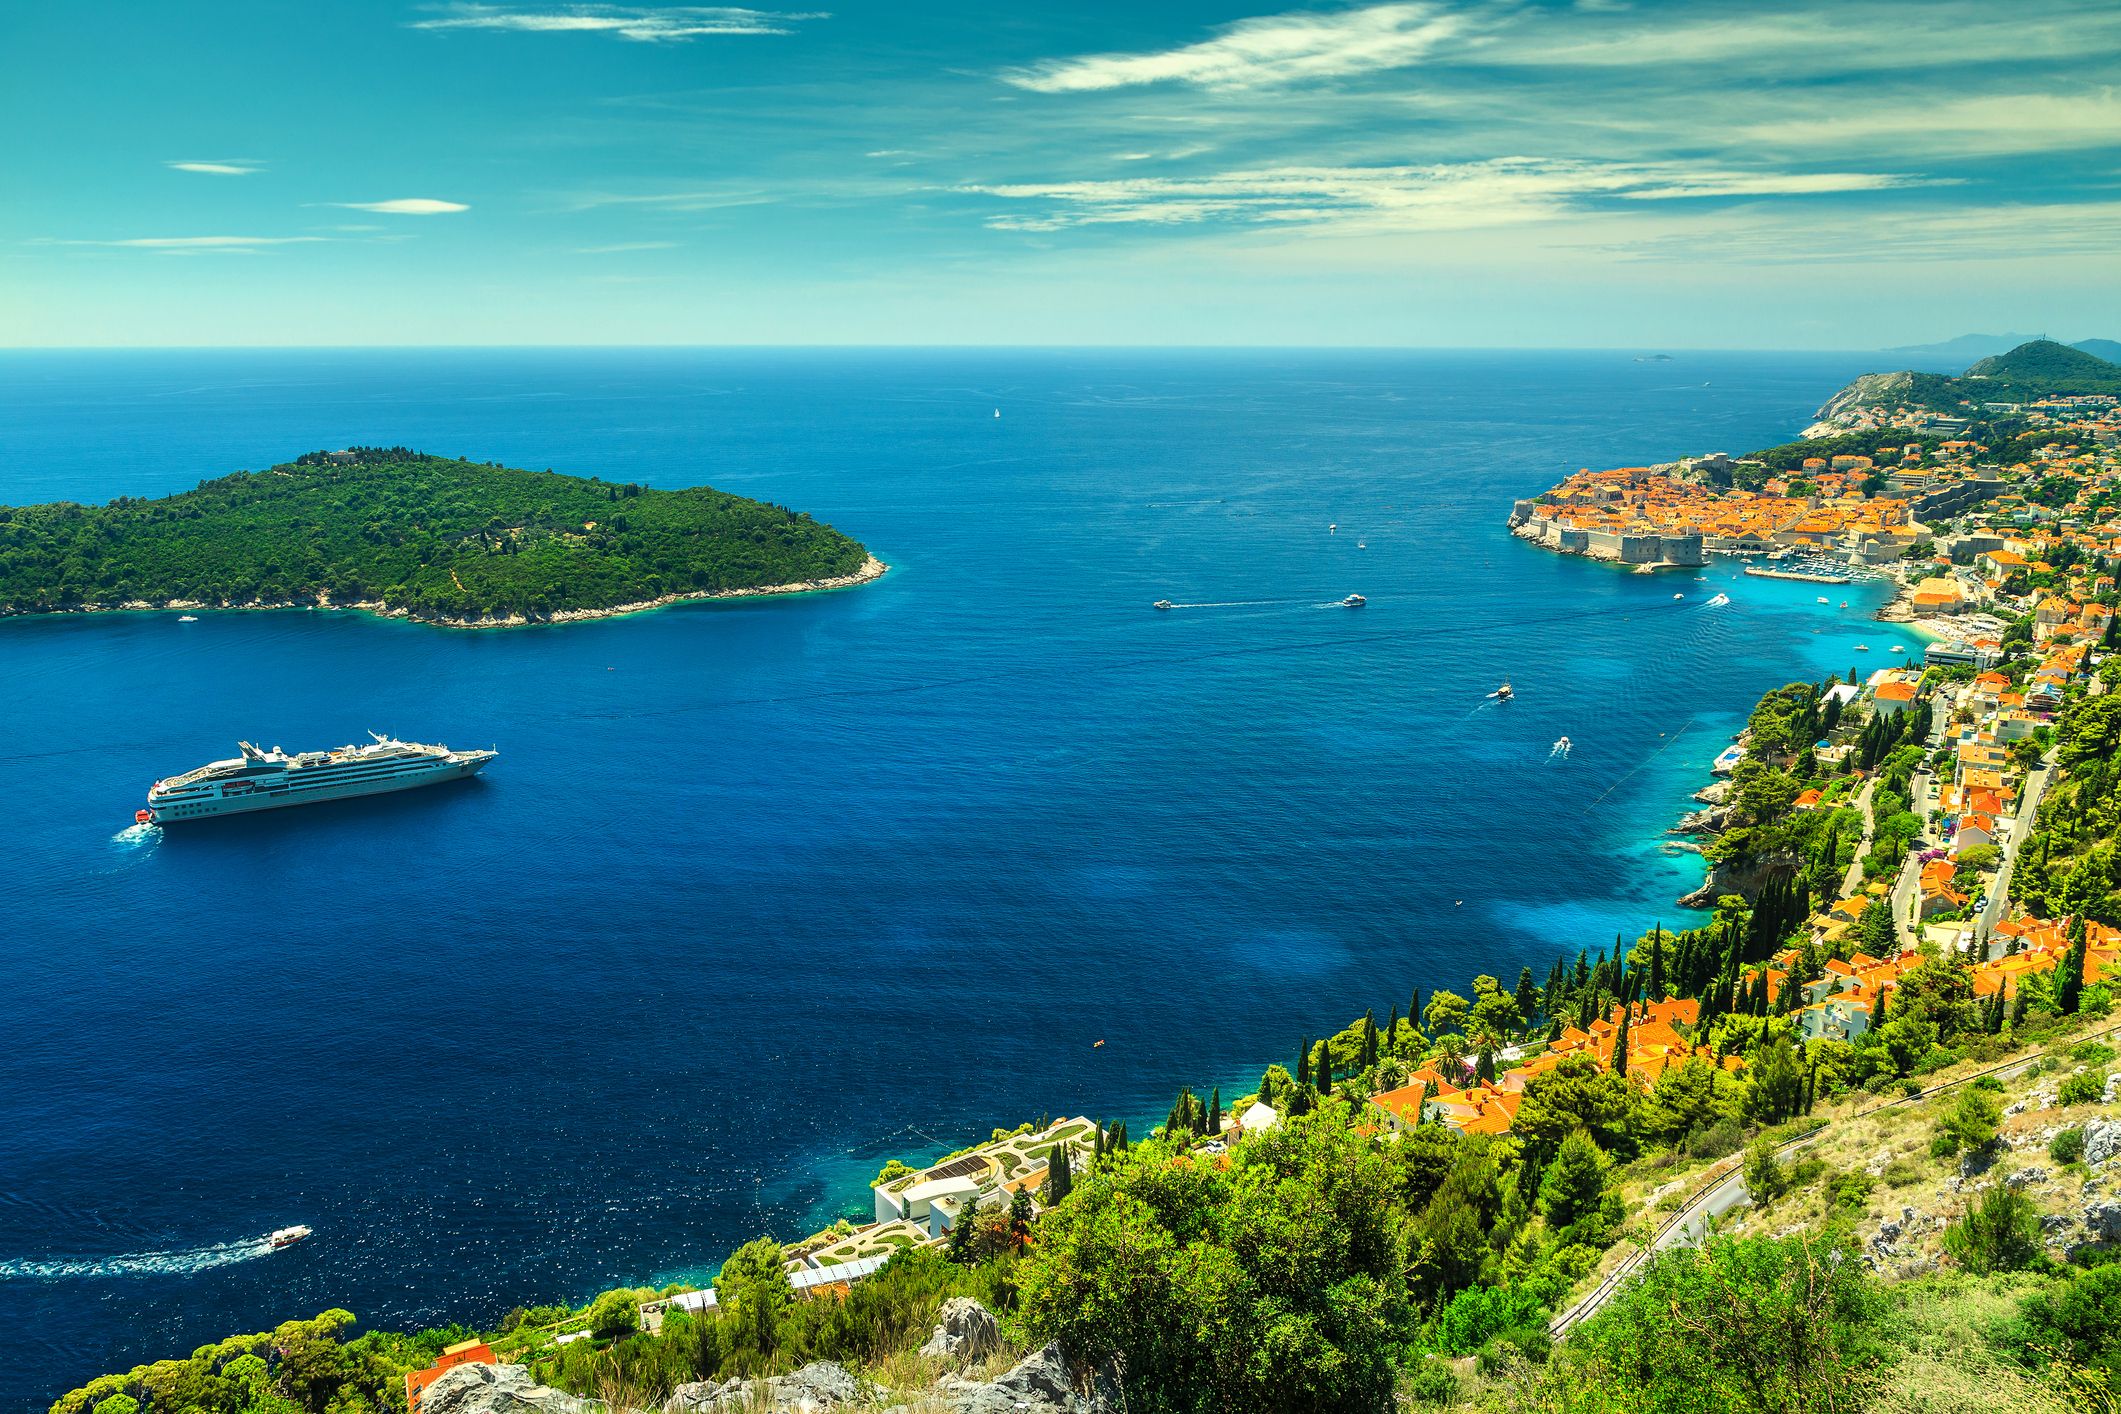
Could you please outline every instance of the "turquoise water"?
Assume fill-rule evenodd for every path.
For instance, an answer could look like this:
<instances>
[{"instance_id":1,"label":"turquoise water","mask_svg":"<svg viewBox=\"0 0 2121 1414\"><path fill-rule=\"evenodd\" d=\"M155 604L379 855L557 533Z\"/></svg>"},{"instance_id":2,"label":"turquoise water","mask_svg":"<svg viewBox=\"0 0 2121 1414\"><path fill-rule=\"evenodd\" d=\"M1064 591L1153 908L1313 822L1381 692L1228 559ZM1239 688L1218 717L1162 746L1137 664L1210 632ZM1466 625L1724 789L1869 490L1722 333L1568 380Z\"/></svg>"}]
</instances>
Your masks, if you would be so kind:
<instances>
[{"instance_id":1,"label":"turquoise water","mask_svg":"<svg viewBox=\"0 0 2121 1414\"><path fill-rule=\"evenodd\" d=\"M1528 548L1503 531L1509 503L1576 469L1783 441L1862 361L1851 357L1368 354L563 352L0 355L0 502L157 494L318 448L369 441L666 485L701 482L806 508L867 542L894 570L853 592L696 606L565 628L467 634L325 612L0 621L0 902L8 983L0 1003L0 1323L18 1339L0 1405L33 1408L82 1377L337 1304L381 1324L493 1319L510 1305L701 1273L758 1231L794 1237L864 1204L873 1171L1044 1113L1159 1118L1179 1084L1241 1086L1308 1035L1407 997L1672 922L1700 867L1658 846L1759 692L1918 644L1868 616L1884 592L1749 580L1730 568L1642 577ZM257 740L307 748L373 729L502 751L475 785L138 837L123 830L149 781ZM255 1237L293 1221L317 1229L304 1247L258 1256Z\"/></svg>"}]
</instances>

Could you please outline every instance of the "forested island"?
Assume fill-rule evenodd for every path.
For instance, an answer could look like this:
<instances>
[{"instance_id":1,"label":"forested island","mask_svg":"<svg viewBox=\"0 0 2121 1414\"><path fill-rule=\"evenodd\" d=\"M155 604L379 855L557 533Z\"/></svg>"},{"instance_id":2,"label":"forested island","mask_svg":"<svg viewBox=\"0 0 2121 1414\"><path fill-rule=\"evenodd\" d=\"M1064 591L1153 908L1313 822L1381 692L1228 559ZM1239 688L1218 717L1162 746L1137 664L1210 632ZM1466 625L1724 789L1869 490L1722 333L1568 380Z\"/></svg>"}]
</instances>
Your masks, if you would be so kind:
<instances>
[{"instance_id":1,"label":"forested island","mask_svg":"<svg viewBox=\"0 0 2121 1414\"><path fill-rule=\"evenodd\" d=\"M120 497L101 507L66 503L0 508L0 615L156 608L349 607L436 624L477 627L598 617L686 599L837 587L874 578L885 570L860 543L798 511L702 487L668 490L430 455L399 447L311 453L263 471L239 472L162 499Z\"/></svg>"}]
</instances>

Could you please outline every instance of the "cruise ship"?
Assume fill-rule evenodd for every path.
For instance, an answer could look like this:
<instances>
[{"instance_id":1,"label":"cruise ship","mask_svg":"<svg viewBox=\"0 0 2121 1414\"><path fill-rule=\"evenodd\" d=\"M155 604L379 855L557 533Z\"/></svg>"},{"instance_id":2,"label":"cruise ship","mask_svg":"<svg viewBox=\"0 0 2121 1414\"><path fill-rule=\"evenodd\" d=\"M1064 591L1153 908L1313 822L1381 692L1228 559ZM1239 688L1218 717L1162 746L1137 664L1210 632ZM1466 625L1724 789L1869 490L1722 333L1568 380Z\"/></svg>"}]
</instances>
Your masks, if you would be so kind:
<instances>
[{"instance_id":1,"label":"cruise ship","mask_svg":"<svg viewBox=\"0 0 2121 1414\"><path fill-rule=\"evenodd\" d=\"M146 809L136 812L138 822L165 825L173 822L398 791L473 776L498 755L494 750L453 751L444 746L402 742L371 733L371 744L291 754L276 747L268 752L248 742L239 743L240 757L215 762L154 783L148 793Z\"/></svg>"}]
</instances>

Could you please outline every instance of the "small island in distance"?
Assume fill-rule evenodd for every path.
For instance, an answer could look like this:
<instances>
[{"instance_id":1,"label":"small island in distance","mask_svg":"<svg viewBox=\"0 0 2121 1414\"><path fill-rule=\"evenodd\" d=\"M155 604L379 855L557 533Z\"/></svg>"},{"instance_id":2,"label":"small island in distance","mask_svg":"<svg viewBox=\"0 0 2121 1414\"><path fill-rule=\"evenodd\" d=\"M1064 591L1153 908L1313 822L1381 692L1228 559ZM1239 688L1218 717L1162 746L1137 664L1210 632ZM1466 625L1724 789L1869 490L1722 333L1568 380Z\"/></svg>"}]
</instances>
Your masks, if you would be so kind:
<instances>
[{"instance_id":1,"label":"small island in distance","mask_svg":"<svg viewBox=\"0 0 2121 1414\"><path fill-rule=\"evenodd\" d=\"M603 617L690 599L835 588L871 580L886 570L860 543L803 513L707 488L662 489L427 455L405 447L314 452L263 471L235 473L161 499L121 497L101 507L62 503L0 509L0 615L192 608L343 607L453 627L491 627Z\"/></svg>"}]
</instances>

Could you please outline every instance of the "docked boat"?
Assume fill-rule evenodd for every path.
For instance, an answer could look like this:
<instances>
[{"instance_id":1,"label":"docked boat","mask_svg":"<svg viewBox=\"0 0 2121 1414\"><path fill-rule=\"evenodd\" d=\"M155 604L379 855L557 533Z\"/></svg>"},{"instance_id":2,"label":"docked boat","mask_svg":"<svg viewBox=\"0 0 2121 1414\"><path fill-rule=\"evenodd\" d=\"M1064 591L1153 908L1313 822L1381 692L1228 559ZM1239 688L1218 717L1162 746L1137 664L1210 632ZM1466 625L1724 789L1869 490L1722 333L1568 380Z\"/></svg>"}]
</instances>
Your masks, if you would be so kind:
<instances>
[{"instance_id":1,"label":"docked boat","mask_svg":"<svg viewBox=\"0 0 2121 1414\"><path fill-rule=\"evenodd\" d=\"M1507 701L1512 700L1514 693L1511 684L1505 680L1494 693L1489 695L1493 698L1500 701Z\"/></svg>"},{"instance_id":2,"label":"docked boat","mask_svg":"<svg viewBox=\"0 0 2121 1414\"><path fill-rule=\"evenodd\" d=\"M137 822L159 824L399 791L470 777L497 757L494 750L453 751L445 746L403 742L373 734L371 744L291 754L277 748L267 751L247 742L239 743L240 757L215 762L154 783L147 795L147 808L135 813Z\"/></svg>"},{"instance_id":3,"label":"docked boat","mask_svg":"<svg viewBox=\"0 0 2121 1414\"><path fill-rule=\"evenodd\" d=\"M268 1236L268 1242L272 1248L277 1249L288 1247L300 1242L312 1235L312 1229L304 1225L296 1225L276 1230Z\"/></svg>"},{"instance_id":4,"label":"docked boat","mask_svg":"<svg viewBox=\"0 0 2121 1414\"><path fill-rule=\"evenodd\" d=\"M1364 606L1367 601L1363 595L1351 593L1339 602L1342 607L1356 608Z\"/></svg>"},{"instance_id":5,"label":"docked boat","mask_svg":"<svg viewBox=\"0 0 2121 1414\"><path fill-rule=\"evenodd\" d=\"M1168 611L1175 607L1171 601L1160 599L1153 604L1153 608L1160 611Z\"/></svg>"}]
</instances>

